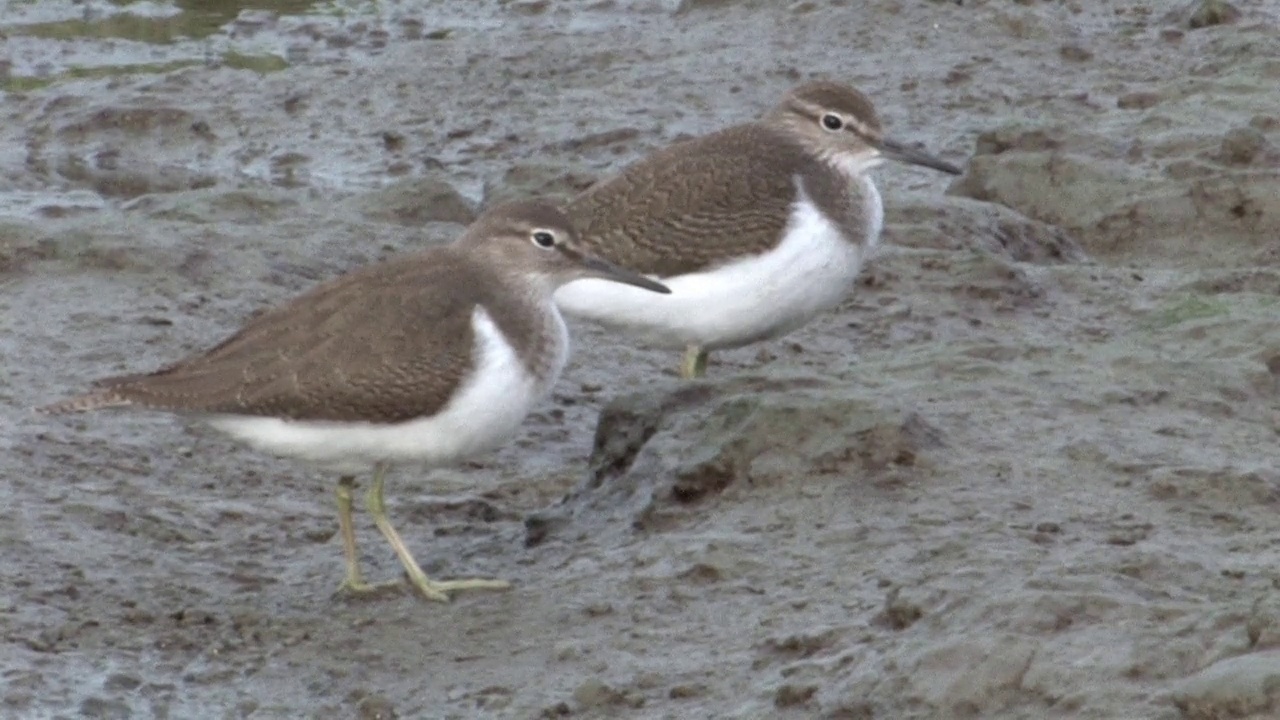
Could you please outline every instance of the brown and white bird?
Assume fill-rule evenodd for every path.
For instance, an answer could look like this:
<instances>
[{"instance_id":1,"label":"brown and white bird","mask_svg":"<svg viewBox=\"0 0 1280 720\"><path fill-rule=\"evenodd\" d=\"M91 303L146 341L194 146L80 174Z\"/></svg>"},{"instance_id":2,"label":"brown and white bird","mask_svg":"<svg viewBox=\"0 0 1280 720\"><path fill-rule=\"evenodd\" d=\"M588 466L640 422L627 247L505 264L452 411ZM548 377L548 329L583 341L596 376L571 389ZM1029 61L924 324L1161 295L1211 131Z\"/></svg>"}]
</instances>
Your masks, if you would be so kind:
<instances>
[{"instance_id":1,"label":"brown and white bird","mask_svg":"<svg viewBox=\"0 0 1280 720\"><path fill-rule=\"evenodd\" d=\"M446 601L454 590L506 588L506 581L478 579L434 581L427 577L386 515L383 494L386 469L400 464L443 466L500 446L514 435L531 408L546 398L567 360L569 342L564 322L551 297L556 287L583 277L630 284L651 295L669 291L662 285L584 253L567 217L551 205L527 200L495 207L480 217L456 242L360 269L327 282L254 319L221 344L155 372L100 380L95 390L41 409L51 414L121 407L168 411L202 418L218 429L258 449L320 465L338 473L337 501L346 561L345 590L371 591L359 569L351 512L356 473L373 471L366 506L414 585L428 599Z\"/></svg>"},{"instance_id":2,"label":"brown and white bird","mask_svg":"<svg viewBox=\"0 0 1280 720\"><path fill-rule=\"evenodd\" d=\"M555 302L569 315L592 320L647 345L686 350L681 376L702 376L709 351L737 347L786 335L842 301L879 240L883 221L882 198L868 173L887 159L960 175L960 168L886 136L871 101L855 88L829 81L814 81L794 87L763 119L669 146L584 191L565 206L586 247L597 255L664 282L672 294L660 297L590 279L569 283L555 293Z\"/></svg>"}]
</instances>

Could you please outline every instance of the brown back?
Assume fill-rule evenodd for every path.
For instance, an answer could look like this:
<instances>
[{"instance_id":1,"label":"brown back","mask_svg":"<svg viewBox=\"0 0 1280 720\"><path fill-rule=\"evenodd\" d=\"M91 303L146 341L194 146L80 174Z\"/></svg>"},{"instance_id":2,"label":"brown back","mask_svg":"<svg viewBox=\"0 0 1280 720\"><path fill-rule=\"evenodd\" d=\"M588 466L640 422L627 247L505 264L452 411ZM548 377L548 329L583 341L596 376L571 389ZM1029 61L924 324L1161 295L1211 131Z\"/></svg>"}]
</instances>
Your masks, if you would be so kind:
<instances>
[{"instance_id":1,"label":"brown back","mask_svg":"<svg viewBox=\"0 0 1280 720\"><path fill-rule=\"evenodd\" d=\"M540 321L541 306L522 303L518 291L494 276L484 264L447 245L414 256L363 268L320 285L277 308L256 317L229 338L206 352L180 361L154 373L111 378L97 382L98 391L49 409L79 410L112 405L132 405L175 411L273 416L302 420L397 422L435 414L447 404L471 368L474 339L471 323L475 306L484 305L503 330L515 334L539 332L530 326ZM530 352L521 353L530 369L541 371Z\"/></svg>"},{"instance_id":2,"label":"brown back","mask_svg":"<svg viewBox=\"0 0 1280 720\"><path fill-rule=\"evenodd\" d=\"M813 200L828 213L855 214L850 222L857 223L859 210L848 199L848 182L838 171L817 159L787 132L759 123L738 126L677 144L650 155L614 177L593 186L569 202L566 209L578 231L581 244L595 254L639 272L665 277L710 269L742 256L766 252L779 242L787 225L799 177Z\"/></svg>"}]
</instances>

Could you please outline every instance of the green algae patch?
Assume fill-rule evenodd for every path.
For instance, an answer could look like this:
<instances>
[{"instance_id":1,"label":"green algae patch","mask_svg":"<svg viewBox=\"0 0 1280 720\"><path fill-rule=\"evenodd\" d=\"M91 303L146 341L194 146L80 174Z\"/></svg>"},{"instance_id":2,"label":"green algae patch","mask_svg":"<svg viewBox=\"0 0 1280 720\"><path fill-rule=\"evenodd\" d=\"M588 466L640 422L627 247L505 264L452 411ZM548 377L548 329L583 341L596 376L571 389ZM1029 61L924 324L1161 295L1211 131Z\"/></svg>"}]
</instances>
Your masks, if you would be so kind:
<instances>
[{"instance_id":1,"label":"green algae patch","mask_svg":"<svg viewBox=\"0 0 1280 720\"><path fill-rule=\"evenodd\" d=\"M0 90L8 92L27 92L70 80L121 77L137 75L163 74L185 68L205 64L198 60L179 60L166 63L152 63L86 67L72 66L60 73L38 76L0 76Z\"/></svg>"},{"instance_id":2,"label":"green algae patch","mask_svg":"<svg viewBox=\"0 0 1280 720\"><path fill-rule=\"evenodd\" d=\"M1148 329L1159 329L1172 327L1190 321L1224 316L1230 313L1230 306L1225 302L1212 297L1192 296L1172 303L1161 309L1152 312L1141 321L1141 325Z\"/></svg>"},{"instance_id":3,"label":"green algae patch","mask_svg":"<svg viewBox=\"0 0 1280 720\"><path fill-rule=\"evenodd\" d=\"M72 80L152 75L161 75L191 67L207 65L207 61L190 59L161 63L149 63L88 67L72 66L59 73L39 76L0 76L0 91L17 93L28 92ZM281 71L288 67L287 61L277 55L248 55L227 51L221 58L221 64L229 68L250 70L262 74Z\"/></svg>"},{"instance_id":4,"label":"green algae patch","mask_svg":"<svg viewBox=\"0 0 1280 720\"><path fill-rule=\"evenodd\" d=\"M226 52L222 58L222 63L227 67L254 71L260 74L266 74L286 70L289 66L285 59L275 55L249 55L233 52Z\"/></svg>"},{"instance_id":5,"label":"green algae patch","mask_svg":"<svg viewBox=\"0 0 1280 720\"><path fill-rule=\"evenodd\" d=\"M155 44L169 44L188 37L202 37L212 32L196 35L190 34L191 27L186 14L163 18L138 16L126 13L122 13L103 18L91 20L75 19L28 24L11 25L4 28L6 34L58 40L91 39L120 39Z\"/></svg>"},{"instance_id":6,"label":"green algae patch","mask_svg":"<svg viewBox=\"0 0 1280 720\"><path fill-rule=\"evenodd\" d=\"M358 3L352 8L347 3L321 2L314 0L228 0L178 0L172 4L181 12L165 17L145 16L124 12L88 20L80 18L37 23L0 26L6 34L59 40L90 39L117 39L163 45L189 39L202 39L217 34L243 11L268 11L284 16L321 15L344 15L356 12L375 12L377 3ZM114 5L127 6L136 0L113 0Z\"/></svg>"}]
</instances>

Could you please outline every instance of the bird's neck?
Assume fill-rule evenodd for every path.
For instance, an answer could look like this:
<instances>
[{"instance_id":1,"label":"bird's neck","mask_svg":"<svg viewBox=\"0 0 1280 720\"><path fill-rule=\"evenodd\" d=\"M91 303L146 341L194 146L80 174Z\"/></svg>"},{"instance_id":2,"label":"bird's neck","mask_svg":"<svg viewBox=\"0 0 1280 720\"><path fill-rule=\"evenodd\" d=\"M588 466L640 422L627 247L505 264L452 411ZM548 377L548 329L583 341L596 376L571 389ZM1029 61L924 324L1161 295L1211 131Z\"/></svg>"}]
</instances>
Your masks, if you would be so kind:
<instances>
[{"instance_id":1,"label":"bird's neck","mask_svg":"<svg viewBox=\"0 0 1280 720\"><path fill-rule=\"evenodd\" d=\"M525 370L540 383L553 383L563 366L567 355L567 335L562 317L553 301L554 284L551 280L532 273L498 272L500 284L493 285L499 290L487 293L487 297L481 302L504 334L509 338Z\"/></svg>"},{"instance_id":2,"label":"bird's neck","mask_svg":"<svg viewBox=\"0 0 1280 720\"><path fill-rule=\"evenodd\" d=\"M552 295L557 287L557 279L551 274L528 269L516 262L501 249L486 249L474 252L473 259L481 272L492 276L496 287L507 288L509 292L540 307L551 302Z\"/></svg>"}]
</instances>

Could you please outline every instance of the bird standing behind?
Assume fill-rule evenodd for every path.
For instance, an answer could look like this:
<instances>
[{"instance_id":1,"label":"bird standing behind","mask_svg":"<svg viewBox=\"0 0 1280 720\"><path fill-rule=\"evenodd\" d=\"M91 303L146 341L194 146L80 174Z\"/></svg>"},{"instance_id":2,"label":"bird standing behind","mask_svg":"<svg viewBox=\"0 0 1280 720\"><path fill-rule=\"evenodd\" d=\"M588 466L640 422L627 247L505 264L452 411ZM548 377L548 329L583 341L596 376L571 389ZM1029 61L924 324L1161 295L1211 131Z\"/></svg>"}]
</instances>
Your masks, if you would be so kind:
<instances>
[{"instance_id":1,"label":"bird standing behind","mask_svg":"<svg viewBox=\"0 0 1280 720\"><path fill-rule=\"evenodd\" d=\"M653 298L629 288L587 279L569 283L555 293L555 300L566 314L592 320L647 345L686 350L680 374L687 378L703 375L710 350L733 348L786 335L842 301L879 239L883 222L883 202L868 172L888 159L960 175L960 168L886 137L871 101L855 88L828 81L814 81L795 87L763 119L672 145L645 158L581 193L565 205L586 247L599 256L668 284L672 294Z\"/></svg>"}]
</instances>

